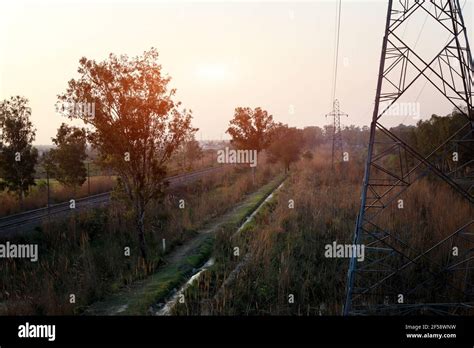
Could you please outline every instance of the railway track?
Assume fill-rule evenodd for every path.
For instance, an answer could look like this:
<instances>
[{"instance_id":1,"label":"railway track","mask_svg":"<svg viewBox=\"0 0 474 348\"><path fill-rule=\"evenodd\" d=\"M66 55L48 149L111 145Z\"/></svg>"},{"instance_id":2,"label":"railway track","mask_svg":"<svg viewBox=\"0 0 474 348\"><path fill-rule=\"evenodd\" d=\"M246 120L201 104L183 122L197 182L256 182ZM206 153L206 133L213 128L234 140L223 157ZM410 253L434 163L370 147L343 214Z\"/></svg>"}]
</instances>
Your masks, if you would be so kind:
<instances>
[{"instance_id":1,"label":"railway track","mask_svg":"<svg viewBox=\"0 0 474 348\"><path fill-rule=\"evenodd\" d=\"M49 217L68 214L73 210L70 207L70 202L67 201L42 208L31 210L0 218L0 236L8 236L28 230L32 229L40 224L42 220ZM214 172L221 170L223 166L208 168L188 173L168 177L169 187L172 188L188 184ZM75 211L88 209L108 204L110 201L111 192L107 192L76 199L75 202Z\"/></svg>"}]
</instances>

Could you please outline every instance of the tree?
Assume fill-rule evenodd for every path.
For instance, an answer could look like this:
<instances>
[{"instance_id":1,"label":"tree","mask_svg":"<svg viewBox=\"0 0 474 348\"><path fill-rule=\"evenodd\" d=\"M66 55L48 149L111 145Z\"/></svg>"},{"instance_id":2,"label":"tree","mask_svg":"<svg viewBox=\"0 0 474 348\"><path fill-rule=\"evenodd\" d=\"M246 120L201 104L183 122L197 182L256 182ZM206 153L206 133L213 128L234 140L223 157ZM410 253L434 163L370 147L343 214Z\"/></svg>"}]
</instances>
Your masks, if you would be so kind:
<instances>
[{"instance_id":1,"label":"tree","mask_svg":"<svg viewBox=\"0 0 474 348\"><path fill-rule=\"evenodd\" d=\"M268 148L269 158L271 162L281 162L284 166L286 173L290 168L290 164L298 160L302 151L304 146L303 131L295 128L290 128L286 125L280 125L273 130L272 141Z\"/></svg>"},{"instance_id":2,"label":"tree","mask_svg":"<svg viewBox=\"0 0 474 348\"><path fill-rule=\"evenodd\" d=\"M362 128L358 127L354 125L349 125L349 126L342 128L342 136L344 143L348 146L352 148L362 147L366 148L369 141L369 137L370 129L366 126Z\"/></svg>"},{"instance_id":3,"label":"tree","mask_svg":"<svg viewBox=\"0 0 474 348\"><path fill-rule=\"evenodd\" d=\"M203 152L201 147L198 141L193 137L192 137L184 143L183 148L183 153L185 161L190 168L192 168L194 164L195 161L201 159L203 155Z\"/></svg>"},{"instance_id":4,"label":"tree","mask_svg":"<svg viewBox=\"0 0 474 348\"><path fill-rule=\"evenodd\" d=\"M79 108L67 108L62 111L68 117L82 120L90 127L88 135L92 145L96 148L102 161L119 176L120 182L132 206L135 218L141 256L146 260L147 254L144 223L146 207L151 200L161 198L165 187L166 164L188 135L198 130L191 127L191 111L178 109L182 103L174 101L175 89L168 90L169 77L163 75L161 65L157 64L158 54L156 49L152 48L142 55L131 59L126 55L117 56L111 53L106 61L98 62L82 57L78 70L80 77L69 81L67 91L58 97L58 103L68 103L74 105L81 103L91 103L94 107L91 113L76 112Z\"/></svg>"},{"instance_id":5,"label":"tree","mask_svg":"<svg viewBox=\"0 0 474 348\"><path fill-rule=\"evenodd\" d=\"M87 171L84 162L87 158L86 151L87 145L86 132L84 128L72 127L62 123L58 130L56 138L52 138L53 142L57 147L49 151L49 156L44 158L49 165L48 168L53 176L62 184L75 190L85 182L87 177Z\"/></svg>"},{"instance_id":6,"label":"tree","mask_svg":"<svg viewBox=\"0 0 474 348\"><path fill-rule=\"evenodd\" d=\"M29 192L29 187L35 185L34 176L38 155L37 149L33 147L32 143L35 138L35 130L30 120L31 113L31 109L28 105L28 100L23 97L18 96L2 101L0 105L0 188L16 193L18 196L20 207L23 207L23 198Z\"/></svg>"},{"instance_id":7,"label":"tree","mask_svg":"<svg viewBox=\"0 0 474 348\"><path fill-rule=\"evenodd\" d=\"M440 162L436 164L444 170L450 172L458 168L463 168L464 171L468 172L472 171L472 165L471 163L474 151L472 142L462 138L471 135L467 134L472 130L469 126L467 128L466 116L455 109L452 113L445 116L432 115L430 119L418 121L417 127L413 129L413 138L418 150L425 156L429 154L436 148L438 148L431 157L431 161ZM454 151L458 152L458 162L452 161L451 155L445 156ZM446 146L437 147L444 142L451 137L451 139Z\"/></svg>"},{"instance_id":8,"label":"tree","mask_svg":"<svg viewBox=\"0 0 474 348\"><path fill-rule=\"evenodd\" d=\"M256 150L258 153L269 146L271 140L270 135L275 126L272 115L270 115L264 110L258 107L253 110L248 107L236 107L234 114L234 118L230 121L230 125L226 132L231 135L232 138L231 143L239 149Z\"/></svg>"},{"instance_id":9,"label":"tree","mask_svg":"<svg viewBox=\"0 0 474 348\"><path fill-rule=\"evenodd\" d=\"M226 132L232 136L231 143L238 149L256 151L257 155L263 150L269 146L271 139L271 133L275 126L272 115L270 115L264 110L258 107L253 110L248 107L236 107L234 114L234 118L230 121L230 125ZM253 180L255 184L255 167L252 167Z\"/></svg>"},{"instance_id":10,"label":"tree","mask_svg":"<svg viewBox=\"0 0 474 348\"><path fill-rule=\"evenodd\" d=\"M323 131L320 127L314 126L309 126L311 127L306 127L302 130L302 134L306 148L314 149L319 146L324 142L324 138Z\"/></svg>"}]
</instances>

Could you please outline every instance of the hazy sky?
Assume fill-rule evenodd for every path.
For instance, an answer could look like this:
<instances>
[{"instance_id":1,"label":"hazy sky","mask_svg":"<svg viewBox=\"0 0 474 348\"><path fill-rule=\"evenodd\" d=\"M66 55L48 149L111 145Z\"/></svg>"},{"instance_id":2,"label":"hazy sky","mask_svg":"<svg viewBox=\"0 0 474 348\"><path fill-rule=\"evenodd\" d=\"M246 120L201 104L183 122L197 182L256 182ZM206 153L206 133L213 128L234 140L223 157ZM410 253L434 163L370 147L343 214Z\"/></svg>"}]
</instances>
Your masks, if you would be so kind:
<instances>
[{"instance_id":1,"label":"hazy sky","mask_svg":"<svg viewBox=\"0 0 474 348\"><path fill-rule=\"evenodd\" d=\"M37 129L36 144L49 144L61 122L69 121L55 113L56 95L65 91L69 79L77 76L78 61L83 56L98 60L104 60L110 52L135 56L152 47L158 48L163 71L172 77L171 86L177 88L177 98L194 113L193 125L199 128L198 139L227 139L228 135L224 134L236 106L263 107L278 121L299 127L329 123L325 116L331 108L336 1L277 2L229 1L210 2L154 1L42 1L0 0L0 100L21 94L29 99L32 110L32 120ZM371 117L386 13L387 1L347 1L342 1L339 71L336 95L349 118L342 120L344 124L369 125ZM416 43L419 50L428 54L437 50L447 38L447 34L438 30L425 15L413 19L406 31L406 39ZM406 100L419 103L422 119L434 113L447 114L452 108L429 86L417 97L423 85L415 85ZM464 11L465 22L469 29L469 39L473 39L473 0L467 0ZM411 124L415 122L412 117L400 117L392 122Z\"/></svg>"}]
</instances>

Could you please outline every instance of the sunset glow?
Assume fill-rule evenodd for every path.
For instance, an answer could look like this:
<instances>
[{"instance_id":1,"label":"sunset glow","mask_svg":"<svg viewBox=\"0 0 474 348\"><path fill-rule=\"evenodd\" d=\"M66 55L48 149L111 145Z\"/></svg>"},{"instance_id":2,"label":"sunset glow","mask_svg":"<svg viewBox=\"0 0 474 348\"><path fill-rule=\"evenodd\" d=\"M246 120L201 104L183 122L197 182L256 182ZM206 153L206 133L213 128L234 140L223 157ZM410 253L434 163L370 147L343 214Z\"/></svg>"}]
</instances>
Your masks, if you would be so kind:
<instances>
[{"instance_id":1,"label":"sunset glow","mask_svg":"<svg viewBox=\"0 0 474 348\"><path fill-rule=\"evenodd\" d=\"M196 69L196 73L197 77L203 80L215 82L224 80L229 77L229 72L227 66L223 64L203 64Z\"/></svg>"}]
</instances>

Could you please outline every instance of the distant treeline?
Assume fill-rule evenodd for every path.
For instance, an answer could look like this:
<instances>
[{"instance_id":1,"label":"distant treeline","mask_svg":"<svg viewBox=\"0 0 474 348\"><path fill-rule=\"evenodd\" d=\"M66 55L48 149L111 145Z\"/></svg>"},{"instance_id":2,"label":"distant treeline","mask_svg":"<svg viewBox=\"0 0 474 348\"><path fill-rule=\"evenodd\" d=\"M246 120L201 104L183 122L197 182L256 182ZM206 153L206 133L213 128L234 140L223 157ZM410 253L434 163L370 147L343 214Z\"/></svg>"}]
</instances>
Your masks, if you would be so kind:
<instances>
[{"instance_id":1,"label":"distant treeline","mask_svg":"<svg viewBox=\"0 0 474 348\"><path fill-rule=\"evenodd\" d=\"M432 115L430 119L424 120L419 120L416 125L409 125L399 124L398 126L390 128L390 131L397 135L401 139L418 150L421 154L426 155L430 154L436 146L446 141L467 123L466 117L457 111L453 111L452 113L445 116ZM370 128L367 126L360 127L351 125L342 128L342 133L343 143L349 147L367 147L370 135ZM333 125L327 125L322 128L315 126L303 128L302 133L304 141L308 146L315 147L322 144L331 142L333 133ZM460 140L467 132L461 132L452 138L453 142ZM467 150L460 148L460 152Z\"/></svg>"}]
</instances>

